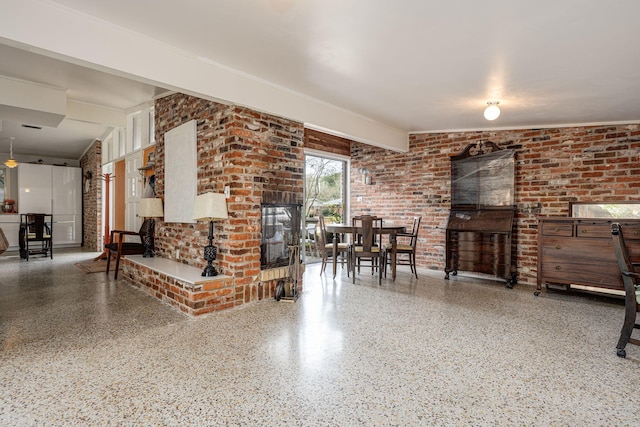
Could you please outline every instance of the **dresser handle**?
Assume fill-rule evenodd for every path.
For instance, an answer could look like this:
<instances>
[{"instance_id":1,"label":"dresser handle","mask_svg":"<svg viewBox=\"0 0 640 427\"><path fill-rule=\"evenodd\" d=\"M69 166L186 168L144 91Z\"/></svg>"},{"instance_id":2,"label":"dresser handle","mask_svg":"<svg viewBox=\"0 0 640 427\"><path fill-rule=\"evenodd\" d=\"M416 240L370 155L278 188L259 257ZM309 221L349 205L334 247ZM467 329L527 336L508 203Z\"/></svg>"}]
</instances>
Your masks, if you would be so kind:
<instances>
[{"instance_id":1,"label":"dresser handle","mask_svg":"<svg viewBox=\"0 0 640 427\"><path fill-rule=\"evenodd\" d=\"M559 249L563 248L559 245L558 244L555 248L559 250Z\"/></svg>"},{"instance_id":2,"label":"dresser handle","mask_svg":"<svg viewBox=\"0 0 640 427\"><path fill-rule=\"evenodd\" d=\"M583 233L587 233L587 230L583 229L582 228L581 233L585 234Z\"/></svg>"},{"instance_id":3,"label":"dresser handle","mask_svg":"<svg viewBox=\"0 0 640 427\"><path fill-rule=\"evenodd\" d=\"M552 230L555 232L559 232L561 230L557 227L556 227Z\"/></svg>"},{"instance_id":4,"label":"dresser handle","mask_svg":"<svg viewBox=\"0 0 640 427\"><path fill-rule=\"evenodd\" d=\"M558 266L555 266L556 271L557 270L561 270L561 266L560 265L556 265Z\"/></svg>"}]
</instances>

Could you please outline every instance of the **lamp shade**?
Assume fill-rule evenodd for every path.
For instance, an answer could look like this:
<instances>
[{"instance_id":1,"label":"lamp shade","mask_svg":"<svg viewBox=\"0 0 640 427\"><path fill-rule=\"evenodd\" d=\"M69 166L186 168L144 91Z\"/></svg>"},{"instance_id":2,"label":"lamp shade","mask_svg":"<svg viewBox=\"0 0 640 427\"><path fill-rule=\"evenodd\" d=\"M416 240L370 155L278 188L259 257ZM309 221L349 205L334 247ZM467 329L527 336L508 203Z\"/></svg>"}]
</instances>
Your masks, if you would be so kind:
<instances>
[{"instance_id":1,"label":"lamp shade","mask_svg":"<svg viewBox=\"0 0 640 427\"><path fill-rule=\"evenodd\" d=\"M18 165L17 161L13 158L13 150L12 150L14 138L12 136L10 139L10 155L9 159L4 162L4 165L10 168L14 168L18 166Z\"/></svg>"},{"instance_id":2,"label":"lamp shade","mask_svg":"<svg viewBox=\"0 0 640 427\"><path fill-rule=\"evenodd\" d=\"M154 217L163 217L163 209L162 200L159 198L141 198L138 208L138 215L141 217L147 217L145 218Z\"/></svg>"},{"instance_id":3,"label":"lamp shade","mask_svg":"<svg viewBox=\"0 0 640 427\"><path fill-rule=\"evenodd\" d=\"M18 164L12 157L10 158L4 162L4 166L5 165L10 168L14 168L18 166Z\"/></svg>"},{"instance_id":4,"label":"lamp shade","mask_svg":"<svg viewBox=\"0 0 640 427\"><path fill-rule=\"evenodd\" d=\"M226 197L223 193L208 193L201 194L196 197L194 206L193 219L198 220L206 220L227 219L228 217Z\"/></svg>"}]
</instances>

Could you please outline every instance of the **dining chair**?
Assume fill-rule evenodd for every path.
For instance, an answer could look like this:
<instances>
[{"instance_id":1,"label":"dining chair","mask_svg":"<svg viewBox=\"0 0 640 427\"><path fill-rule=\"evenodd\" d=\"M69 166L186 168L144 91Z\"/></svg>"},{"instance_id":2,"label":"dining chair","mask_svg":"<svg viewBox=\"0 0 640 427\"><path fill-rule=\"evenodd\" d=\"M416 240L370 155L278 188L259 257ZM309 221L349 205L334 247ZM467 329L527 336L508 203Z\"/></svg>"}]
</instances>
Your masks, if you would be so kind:
<instances>
[{"instance_id":1,"label":"dining chair","mask_svg":"<svg viewBox=\"0 0 640 427\"><path fill-rule=\"evenodd\" d=\"M33 213L21 214L19 235L20 245L20 257L28 261L30 255L38 254L47 255L52 259L53 253L52 237L53 221L51 214Z\"/></svg>"},{"instance_id":2,"label":"dining chair","mask_svg":"<svg viewBox=\"0 0 640 427\"><path fill-rule=\"evenodd\" d=\"M617 355L620 357L626 357L626 352L625 348L628 343L640 346L640 339L632 338L632 333L634 329L640 329L640 324L636 323L637 312L640 311L640 275L635 268L638 265L631 262L625 243L621 225L618 223L612 223L611 228L614 249L618 265L623 281L625 293L625 316L619 340L616 346Z\"/></svg>"},{"instance_id":3,"label":"dining chair","mask_svg":"<svg viewBox=\"0 0 640 427\"><path fill-rule=\"evenodd\" d=\"M108 275L110 267L111 258L115 257L116 261L115 268L114 279L117 279L118 275L120 258L126 255L142 255L145 253L144 238L147 233L153 233L153 227L149 227L148 223L152 219L146 219L142 225L138 232L132 231L116 230L112 230L110 236L110 243L105 245L108 254L107 261L106 274ZM126 236L139 236L140 242L135 241L133 242L125 241Z\"/></svg>"},{"instance_id":4,"label":"dining chair","mask_svg":"<svg viewBox=\"0 0 640 427\"><path fill-rule=\"evenodd\" d=\"M411 232L402 233L402 232L396 234L396 238L397 242L396 247L396 265L409 265L413 274L418 278L416 266L416 249L419 229L421 221L421 216L413 217L413 224ZM392 243L385 244L384 259L385 266L384 271L386 278L386 266L390 264L392 255ZM398 255L404 255L401 257Z\"/></svg>"},{"instance_id":5,"label":"dining chair","mask_svg":"<svg viewBox=\"0 0 640 427\"><path fill-rule=\"evenodd\" d=\"M363 215L352 218L352 225L354 228L352 239L352 245L350 250L351 256L351 271L353 274L353 283L355 283L356 268L360 272L361 261L370 262L372 274L377 268L378 272L378 281L380 286L382 277L382 270L384 266L382 239L382 218L369 215Z\"/></svg>"},{"instance_id":6,"label":"dining chair","mask_svg":"<svg viewBox=\"0 0 640 427\"><path fill-rule=\"evenodd\" d=\"M319 219L320 235L320 244L322 259L322 264L320 274L324 273L329 256L333 257L333 249L334 247L333 242L329 242L329 237L326 228L326 223L324 217L320 215ZM345 242L338 242L337 247L337 254L341 255L341 266L344 267L345 259L347 263L347 271L349 275L350 262L349 251L349 245ZM335 234L332 239L339 239L339 235ZM335 264L338 259L332 259Z\"/></svg>"},{"instance_id":7,"label":"dining chair","mask_svg":"<svg viewBox=\"0 0 640 427\"><path fill-rule=\"evenodd\" d=\"M305 221L305 249L308 255L315 256L319 256L319 249L317 233L317 227L318 223L315 219L307 218Z\"/></svg>"}]
</instances>

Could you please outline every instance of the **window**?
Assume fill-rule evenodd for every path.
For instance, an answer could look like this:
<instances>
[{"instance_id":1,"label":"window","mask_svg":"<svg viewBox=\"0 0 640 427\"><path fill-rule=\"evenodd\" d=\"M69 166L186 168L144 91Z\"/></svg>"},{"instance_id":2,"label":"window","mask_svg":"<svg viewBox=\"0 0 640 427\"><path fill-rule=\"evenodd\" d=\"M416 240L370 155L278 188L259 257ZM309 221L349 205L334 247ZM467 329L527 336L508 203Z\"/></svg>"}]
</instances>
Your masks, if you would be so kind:
<instances>
[{"instance_id":1,"label":"window","mask_svg":"<svg viewBox=\"0 0 640 427\"><path fill-rule=\"evenodd\" d=\"M5 167L0 167L0 201L4 202L4 200L6 196L6 188L8 188L8 172Z\"/></svg>"},{"instance_id":2,"label":"window","mask_svg":"<svg viewBox=\"0 0 640 427\"><path fill-rule=\"evenodd\" d=\"M329 222L340 223L343 221L344 211L346 204L346 172L347 162L343 160L339 160L308 153L305 157L305 217L316 217L320 215L333 219Z\"/></svg>"},{"instance_id":3,"label":"window","mask_svg":"<svg viewBox=\"0 0 640 427\"><path fill-rule=\"evenodd\" d=\"M618 202L576 202L570 203L570 212L572 217L583 218L614 218L635 219L640 218L640 202L630 201L620 201Z\"/></svg>"}]
</instances>

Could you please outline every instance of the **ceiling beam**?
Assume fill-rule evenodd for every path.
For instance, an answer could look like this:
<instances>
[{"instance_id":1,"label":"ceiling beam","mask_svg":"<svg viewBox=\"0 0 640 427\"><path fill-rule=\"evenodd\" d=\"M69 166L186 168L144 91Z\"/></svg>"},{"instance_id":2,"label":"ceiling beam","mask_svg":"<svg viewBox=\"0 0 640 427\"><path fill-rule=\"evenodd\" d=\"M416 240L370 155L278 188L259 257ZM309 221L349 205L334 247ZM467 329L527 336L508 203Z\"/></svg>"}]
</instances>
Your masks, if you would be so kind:
<instances>
[{"instance_id":1,"label":"ceiling beam","mask_svg":"<svg viewBox=\"0 0 640 427\"><path fill-rule=\"evenodd\" d=\"M67 100L67 119L90 123L122 128L126 128L127 117L125 112L103 107L71 100Z\"/></svg>"},{"instance_id":2,"label":"ceiling beam","mask_svg":"<svg viewBox=\"0 0 640 427\"><path fill-rule=\"evenodd\" d=\"M67 104L66 90L7 77L0 75L0 119L12 120L19 123L38 126L57 127L65 117Z\"/></svg>"}]
</instances>

